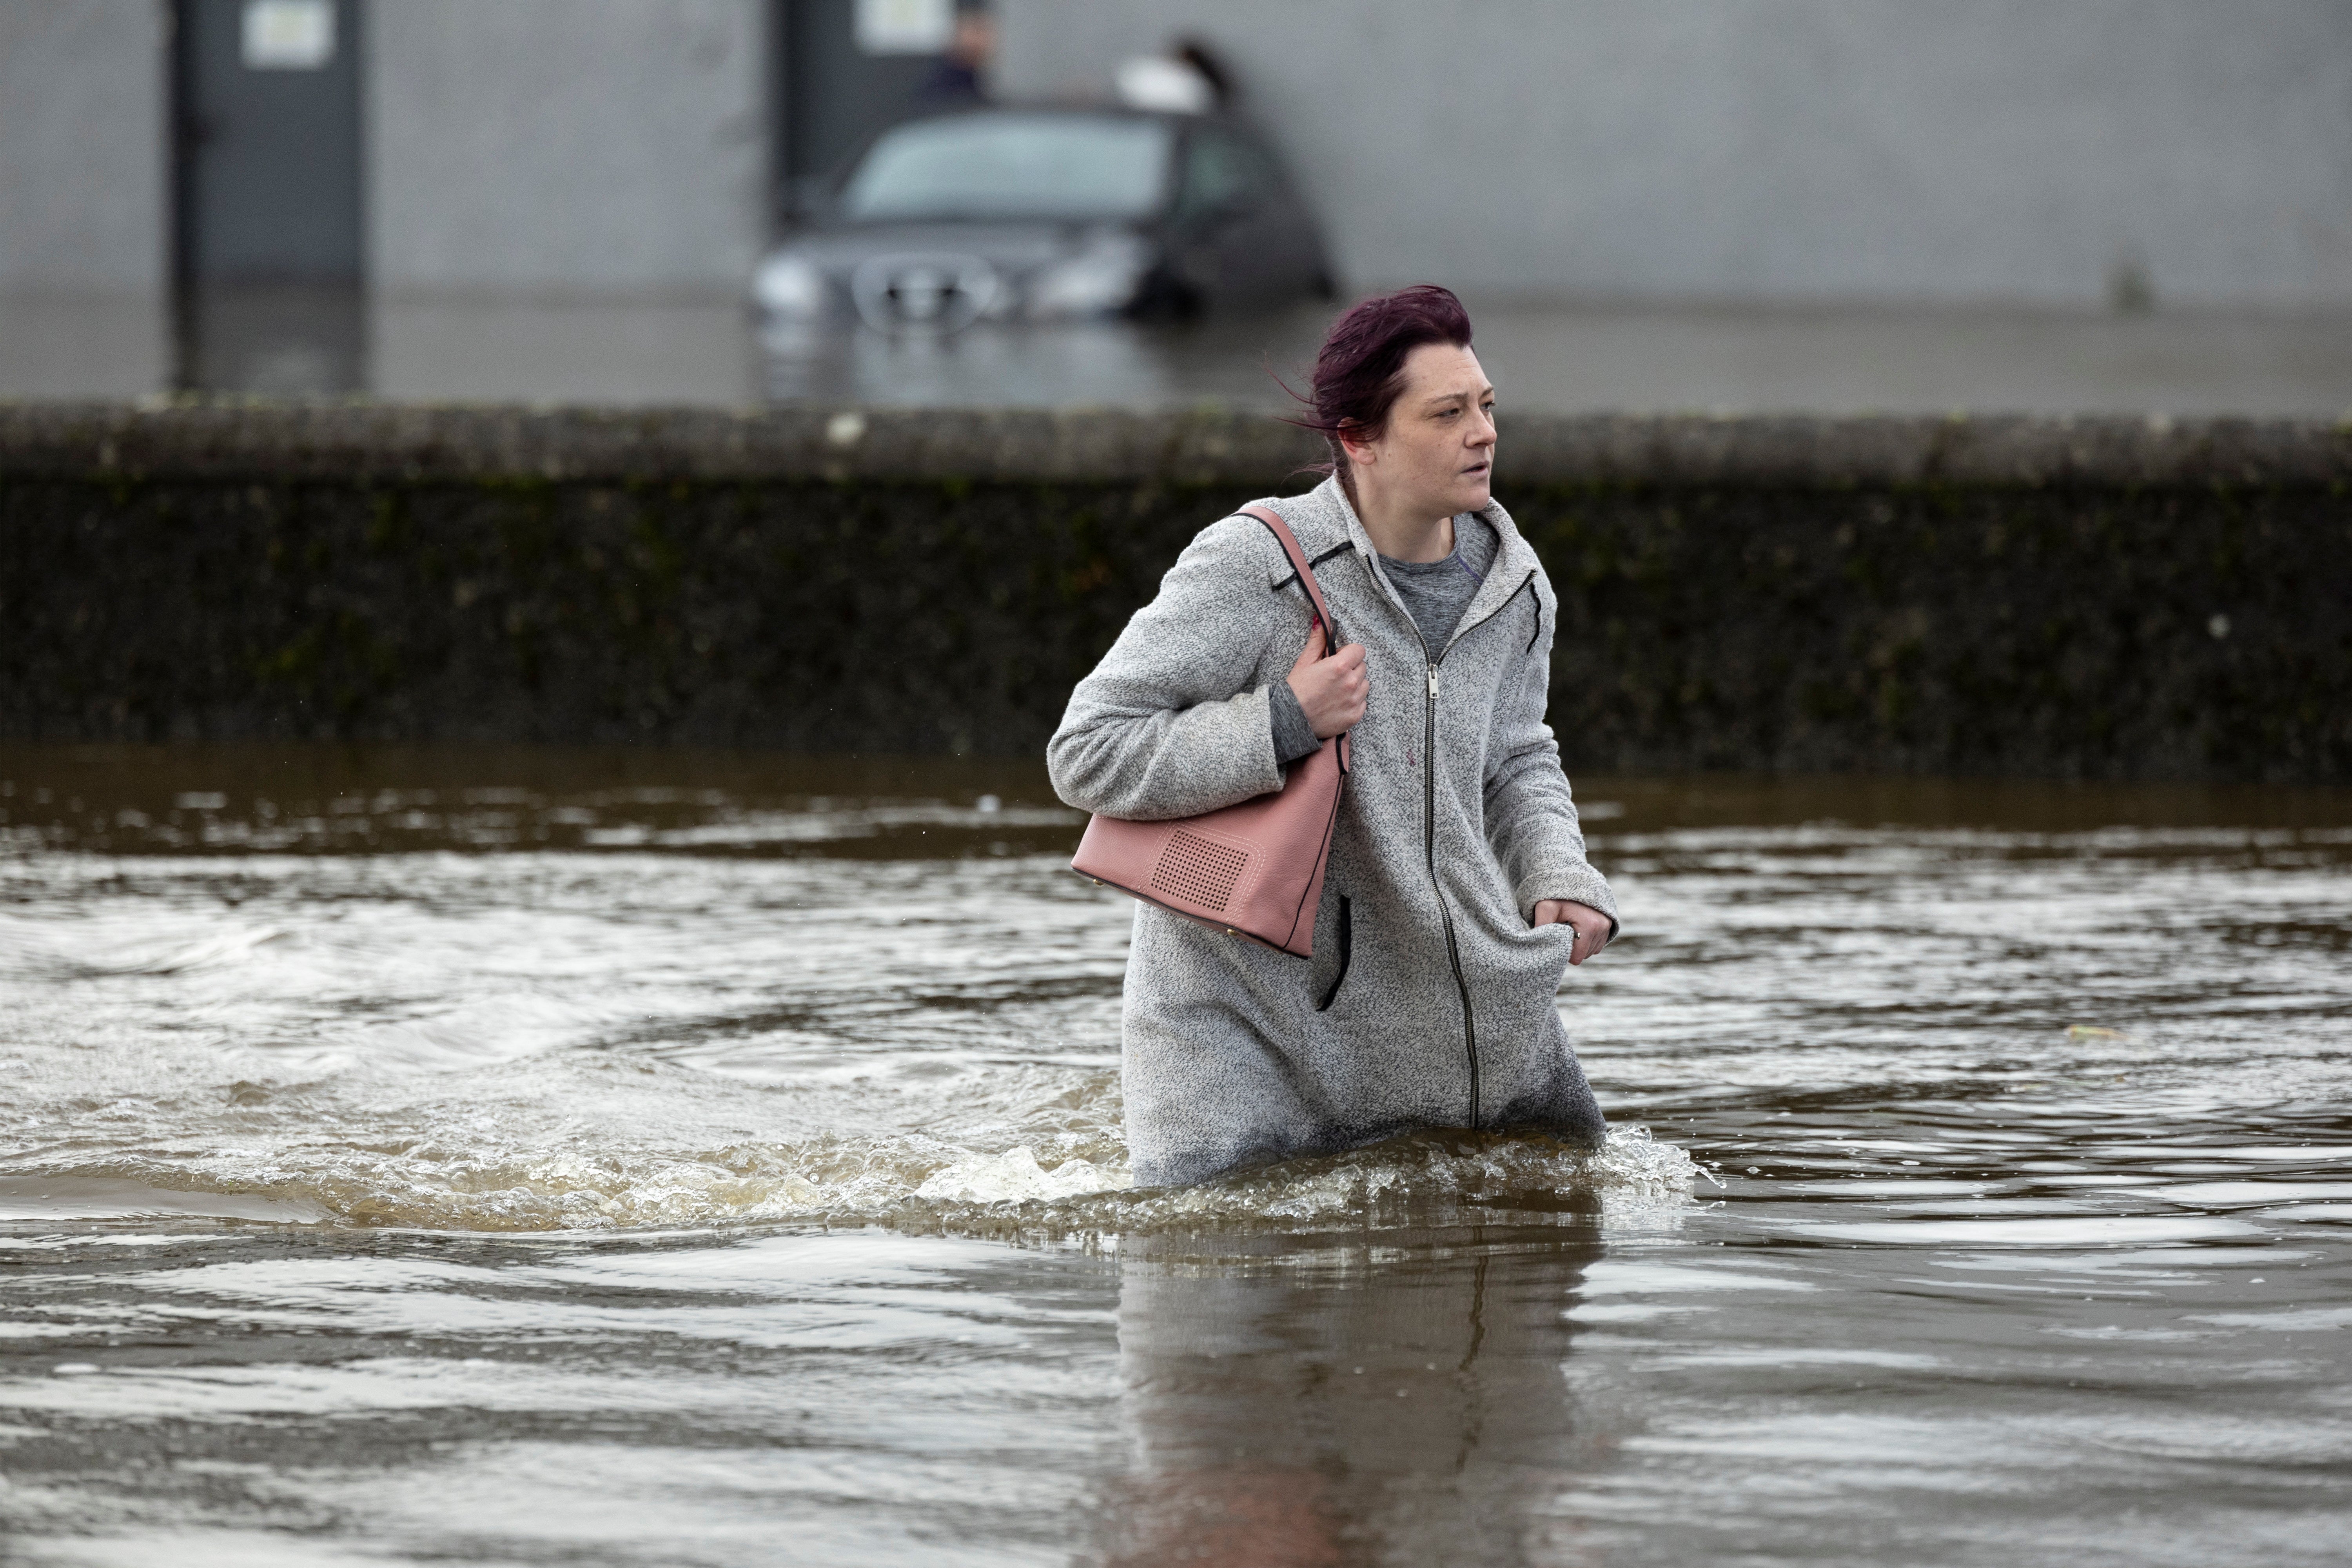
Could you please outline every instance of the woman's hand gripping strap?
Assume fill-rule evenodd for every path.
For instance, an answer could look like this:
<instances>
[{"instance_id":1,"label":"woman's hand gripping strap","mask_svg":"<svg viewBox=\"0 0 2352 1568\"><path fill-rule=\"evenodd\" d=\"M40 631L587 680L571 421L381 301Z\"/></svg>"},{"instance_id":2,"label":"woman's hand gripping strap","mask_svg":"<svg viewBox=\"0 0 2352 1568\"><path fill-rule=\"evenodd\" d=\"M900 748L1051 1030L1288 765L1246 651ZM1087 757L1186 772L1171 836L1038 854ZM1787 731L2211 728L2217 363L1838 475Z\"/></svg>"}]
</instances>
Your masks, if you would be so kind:
<instances>
[{"instance_id":1,"label":"woman's hand gripping strap","mask_svg":"<svg viewBox=\"0 0 2352 1568\"><path fill-rule=\"evenodd\" d=\"M1310 605L1310 635L1318 626L1325 630L1326 658L1338 652L1340 646L1336 626L1313 569L1303 550L1285 521L1271 509L1252 504L1240 509L1240 514L1253 517L1268 529L1293 565ZM1339 734L1337 758L1342 773L1349 770L1349 731Z\"/></svg>"}]
</instances>

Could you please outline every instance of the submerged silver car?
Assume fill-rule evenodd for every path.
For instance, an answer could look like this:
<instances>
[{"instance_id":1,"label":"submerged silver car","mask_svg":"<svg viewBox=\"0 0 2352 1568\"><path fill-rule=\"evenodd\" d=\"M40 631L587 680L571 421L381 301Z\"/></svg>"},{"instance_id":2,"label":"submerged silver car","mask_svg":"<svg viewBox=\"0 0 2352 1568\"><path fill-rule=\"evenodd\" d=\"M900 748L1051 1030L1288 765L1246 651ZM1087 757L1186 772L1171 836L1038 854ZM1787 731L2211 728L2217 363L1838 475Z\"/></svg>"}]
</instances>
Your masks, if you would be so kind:
<instances>
[{"instance_id":1,"label":"submerged silver car","mask_svg":"<svg viewBox=\"0 0 2352 1568\"><path fill-rule=\"evenodd\" d=\"M1113 316L1184 318L1211 308L1269 306L1333 290L1324 248L1304 203L1261 138L1232 120L1110 110L980 109L906 121L881 134L849 168L809 222L763 261L753 283L756 304L775 322L863 324L886 332L950 333L978 321L1053 321Z\"/></svg>"}]
</instances>

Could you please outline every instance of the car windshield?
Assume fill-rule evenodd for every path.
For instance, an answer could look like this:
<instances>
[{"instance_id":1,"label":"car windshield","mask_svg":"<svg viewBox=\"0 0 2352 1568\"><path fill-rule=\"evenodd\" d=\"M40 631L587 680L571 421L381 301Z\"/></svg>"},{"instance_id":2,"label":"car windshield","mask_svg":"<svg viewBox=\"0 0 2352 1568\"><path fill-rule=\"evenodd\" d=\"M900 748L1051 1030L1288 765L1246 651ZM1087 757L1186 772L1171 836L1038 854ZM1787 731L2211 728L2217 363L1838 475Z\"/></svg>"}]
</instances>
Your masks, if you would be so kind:
<instances>
[{"instance_id":1,"label":"car windshield","mask_svg":"<svg viewBox=\"0 0 2352 1568\"><path fill-rule=\"evenodd\" d=\"M1059 114L975 114L906 124L885 134L860 163L845 187L842 211L859 219L1021 218L1100 220L1142 218L1160 205L1168 175L1171 132L1164 123L1150 120Z\"/></svg>"}]
</instances>

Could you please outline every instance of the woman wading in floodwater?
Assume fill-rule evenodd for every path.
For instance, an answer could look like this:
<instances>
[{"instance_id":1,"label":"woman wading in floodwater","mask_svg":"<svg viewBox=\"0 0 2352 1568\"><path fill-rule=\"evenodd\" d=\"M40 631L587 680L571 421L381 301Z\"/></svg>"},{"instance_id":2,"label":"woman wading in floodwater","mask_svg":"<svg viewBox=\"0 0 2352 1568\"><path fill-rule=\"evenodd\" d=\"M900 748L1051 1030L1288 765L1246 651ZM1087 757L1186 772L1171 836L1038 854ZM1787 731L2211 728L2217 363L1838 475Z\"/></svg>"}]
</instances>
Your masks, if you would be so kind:
<instances>
[{"instance_id":1,"label":"woman wading in floodwater","mask_svg":"<svg viewBox=\"0 0 2352 1568\"><path fill-rule=\"evenodd\" d=\"M1596 953L1616 932L1614 899L1590 863L1545 710L1557 603L1536 555L1491 494L1493 392L1473 352L1469 318L1451 291L1425 285L1360 303L1335 322L1313 370L1310 425L1331 442L1334 474L1307 496L1269 500L1312 562L1342 645L1328 656L1292 568L1268 528L1245 515L1216 521L1198 535L1073 698L1047 753L1056 793L1073 807L1134 821L1187 817L1280 789L1285 767L1351 729L1352 761L1332 843L1310 961L1289 956L1139 902L1125 985L1122 1068L1128 1142L1139 1185L1189 1184L1244 1164L1354 1146L1416 1128L1528 1128L1597 1142L1605 1123L1566 1037L1554 1001L1564 968Z\"/></svg>"}]
</instances>

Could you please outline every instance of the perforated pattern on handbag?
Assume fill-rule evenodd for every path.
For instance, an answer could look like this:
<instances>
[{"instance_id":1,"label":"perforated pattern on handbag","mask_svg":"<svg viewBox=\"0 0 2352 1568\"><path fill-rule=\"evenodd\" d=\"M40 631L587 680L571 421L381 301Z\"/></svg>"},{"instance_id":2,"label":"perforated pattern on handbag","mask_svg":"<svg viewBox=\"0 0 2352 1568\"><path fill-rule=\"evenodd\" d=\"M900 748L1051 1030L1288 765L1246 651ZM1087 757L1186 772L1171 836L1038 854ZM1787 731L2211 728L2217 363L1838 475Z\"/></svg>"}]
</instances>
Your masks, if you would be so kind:
<instances>
[{"instance_id":1,"label":"perforated pattern on handbag","mask_svg":"<svg viewBox=\"0 0 2352 1568\"><path fill-rule=\"evenodd\" d=\"M1248 852L1179 830L1173 833L1151 872L1150 887L1207 910L1224 911L1249 860Z\"/></svg>"}]
</instances>

